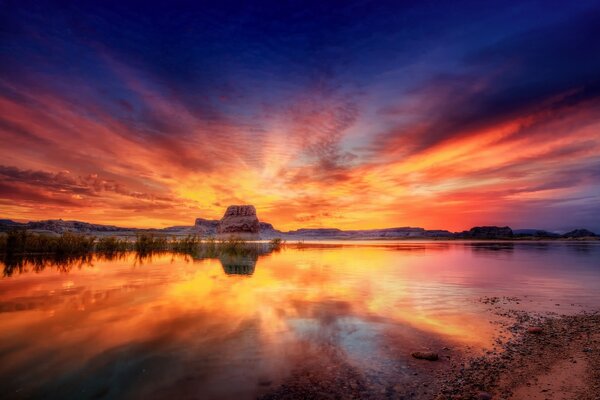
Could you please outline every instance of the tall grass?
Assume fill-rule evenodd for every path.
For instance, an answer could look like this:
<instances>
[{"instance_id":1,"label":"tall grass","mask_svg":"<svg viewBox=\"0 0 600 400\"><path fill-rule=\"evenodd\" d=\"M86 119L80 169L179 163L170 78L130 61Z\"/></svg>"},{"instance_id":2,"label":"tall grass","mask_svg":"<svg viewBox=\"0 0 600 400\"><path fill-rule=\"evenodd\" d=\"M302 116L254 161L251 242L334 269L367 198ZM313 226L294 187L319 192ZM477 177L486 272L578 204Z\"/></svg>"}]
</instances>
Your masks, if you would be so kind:
<instances>
[{"instance_id":1,"label":"tall grass","mask_svg":"<svg viewBox=\"0 0 600 400\"><path fill-rule=\"evenodd\" d=\"M284 241L280 238L274 238L269 242L271 249L271 250L276 251L280 250L284 245L285 247L285 241Z\"/></svg>"},{"instance_id":2,"label":"tall grass","mask_svg":"<svg viewBox=\"0 0 600 400\"><path fill-rule=\"evenodd\" d=\"M146 234L142 233L137 235L134 247L135 251L141 254L148 254L153 252L164 251L168 251L168 245L167 238L163 236L159 236L151 234Z\"/></svg>"},{"instance_id":3,"label":"tall grass","mask_svg":"<svg viewBox=\"0 0 600 400\"><path fill-rule=\"evenodd\" d=\"M182 238L173 237L170 243L170 250L175 252L182 253L193 253L202 245L202 241L200 237L196 235L190 235Z\"/></svg>"},{"instance_id":4,"label":"tall grass","mask_svg":"<svg viewBox=\"0 0 600 400\"><path fill-rule=\"evenodd\" d=\"M93 237L86 236L69 233L65 233L58 237L55 243L54 253L60 255L84 254L92 252L94 250L94 246L95 238Z\"/></svg>"},{"instance_id":5,"label":"tall grass","mask_svg":"<svg viewBox=\"0 0 600 400\"><path fill-rule=\"evenodd\" d=\"M235 257L257 256L280 250L285 243L280 239L273 239L268 243L248 242L240 238L233 237L223 240L217 240L211 237L203 241L199 236L193 235L180 238L174 236L170 240L165 236L143 233L137 235L134 241L112 237L102 237L98 238L72 233L64 233L60 236L30 233L24 230L17 230L0 235L0 256L5 265L5 275L23 269L27 264L32 265L35 270L40 270L48 266L54 266L61 269L92 262L92 252L96 252L95 258L109 260L125 256L128 251L136 251L136 257L145 258L157 253L171 252L190 255L194 258L218 258L224 255Z\"/></svg>"},{"instance_id":6,"label":"tall grass","mask_svg":"<svg viewBox=\"0 0 600 400\"><path fill-rule=\"evenodd\" d=\"M11 254L82 254L90 252L94 250L94 246L95 238L87 236L70 233L64 233L59 236L42 235L32 234L24 230L17 231L9 231L0 243L0 248L4 253Z\"/></svg>"},{"instance_id":7,"label":"tall grass","mask_svg":"<svg viewBox=\"0 0 600 400\"><path fill-rule=\"evenodd\" d=\"M131 249L131 243L125 239L120 239L112 236L110 237L103 237L99 238L96 244L95 250L98 252L108 254L113 254L127 251Z\"/></svg>"}]
</instances>

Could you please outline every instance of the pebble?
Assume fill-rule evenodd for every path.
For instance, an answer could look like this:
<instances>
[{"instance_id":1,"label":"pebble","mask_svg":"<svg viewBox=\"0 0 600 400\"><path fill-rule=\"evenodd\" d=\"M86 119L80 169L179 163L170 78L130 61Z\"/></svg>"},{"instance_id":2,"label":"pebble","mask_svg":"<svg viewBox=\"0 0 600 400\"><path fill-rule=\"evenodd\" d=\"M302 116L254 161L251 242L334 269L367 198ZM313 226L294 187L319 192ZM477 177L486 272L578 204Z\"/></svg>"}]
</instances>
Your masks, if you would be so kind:
<instances>
[{"instance_id":1,"label":"pebble","mask_svg":"<svg viewBox=\"0 0 600 400\"><path fill-rule=\"evenodd\" d=\"M528 327L527 330L528 333L535 334L539 334L543 332L543 329L540 327Z\"/></svg>"},{"instance_id":2,"label":"pebble","mask_svg":"<svg viewBox=\"0 0 600 400\"><path fill-rule=\"evenodd\" d=\"M418 359L422 359L431 361L435 361L439 358L437 353L428 351L416 351L411 354L414 358Z\"/></svg>"},{"instance_id":3,"label":"pebble","mask_svg":"<svg viewBox=\"0 0 600 400\"><path fill-rule=\"evenodd\" d=\"M492 395L490 393L481 391L483 392L479 392L476 397L477 400L490 400L492 399Z\"/></svg>"}]
</instances>

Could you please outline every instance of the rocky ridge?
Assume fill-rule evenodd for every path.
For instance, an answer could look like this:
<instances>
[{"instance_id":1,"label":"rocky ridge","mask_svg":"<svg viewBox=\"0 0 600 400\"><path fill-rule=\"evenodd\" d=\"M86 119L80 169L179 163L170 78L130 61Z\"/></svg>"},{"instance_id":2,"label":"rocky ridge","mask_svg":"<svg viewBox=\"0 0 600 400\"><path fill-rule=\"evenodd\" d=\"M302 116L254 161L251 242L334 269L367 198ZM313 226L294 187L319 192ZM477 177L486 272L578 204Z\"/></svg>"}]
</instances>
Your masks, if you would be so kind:
<instances>
[{"instance_id":1,"label":"rocky ridge","mask_svg":"<svg viewBox=\"0 0 600 400\"><path fill-rule=\"evenodd\" d=\"M237 236L249 239L265 239L280 238L288 240L364 240L387 239L480 239L484 240L523 239L568 239L577 240L598 239L600 236L586 229L576 229L562 235L537 229L525 229L513 231L510 227L484 226L473 227L468 231L454 233L446 230L428 230L417 227L399 227L380 229L358 230L343 230L335 228L303 228L285 232L275 229L272 224L259 220L255 207L251 205L230 205L220 220L197 218L193 226L176 226L159 229L148 229L130 228L58 219L54 220L33 221L22 223L0 218L0 232L18 229L26 229L33 232L59 234L70 232L99 235L129 236L144 232L173 235L199 235L205 237L224 237Z\"/></svg>"}]
</instances>

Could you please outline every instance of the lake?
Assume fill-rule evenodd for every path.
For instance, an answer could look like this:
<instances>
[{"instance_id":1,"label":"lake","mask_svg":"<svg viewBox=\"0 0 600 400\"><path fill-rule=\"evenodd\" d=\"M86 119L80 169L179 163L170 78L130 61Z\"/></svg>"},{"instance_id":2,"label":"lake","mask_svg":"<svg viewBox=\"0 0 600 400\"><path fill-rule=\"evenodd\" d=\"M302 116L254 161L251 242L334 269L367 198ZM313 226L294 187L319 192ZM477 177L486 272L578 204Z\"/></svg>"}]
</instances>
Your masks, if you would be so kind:
<instances>
[{"instance_id":1,"label":"lake","mask_svg":"<svg viewBox=\"0 0 600 400\"><path fill-rule=\"evenodd\" d=\"M414 384L414 377L423 374L423 363L410 357L412 350L449 348L456 352L477 354L493 349L499 337L505 338L502 316L493 311L489 298L525 311L566 314L599 308L600 302L600 244L591 242L401 242L350 242L288 245L279 251L249 257L225 256L203 259L173 254L160 254L142 258L130 253L111 259L99 256L65 262L30 260L3 264L4 275L0 282L0 391L7 398L144 398L250 399L267 394L299 370L312 370L314 374L349 368L367 379L371 389L385 396Z\"/></svg>"}]
</instances>

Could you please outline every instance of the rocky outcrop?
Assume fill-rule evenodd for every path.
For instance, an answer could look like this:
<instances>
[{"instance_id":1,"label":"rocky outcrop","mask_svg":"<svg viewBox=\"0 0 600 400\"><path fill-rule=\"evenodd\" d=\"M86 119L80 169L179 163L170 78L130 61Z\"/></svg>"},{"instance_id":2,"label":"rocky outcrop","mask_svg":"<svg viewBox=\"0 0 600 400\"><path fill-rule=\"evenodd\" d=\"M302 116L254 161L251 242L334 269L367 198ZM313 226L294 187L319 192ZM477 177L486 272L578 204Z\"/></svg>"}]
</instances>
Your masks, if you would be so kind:
<instances>
[{"instance_id":1,"label":"rocky outcrop","mask_svg":"<svg viewBox=\"0 0 600 400\"><path fill-rule=\"evenodd\" d=\"M110 233L125 232L134 232L138 230L135 228L125 228L109 225L94 224L83 222L58 219L50 220L32 221L25 223L19 223L8 219L0 220L0 231L6 231L16 229L24 229L32 231L45 232L50 232L62 234L67 232L80 233L84 233L88 234L98 232L106 232Z\"/></svg>"},{"instance_id":2,"label":"rocky outcrop","mask_svg":"<svg viewBox=\"0 0 600 400\"><path fill-rule=\"evenodd\" d=\"M342 230L335 228L304 228L283 233L283 238L296 239L300 240L309 239L352 240L390 239L413 238L452 238L453 234L451 232L443 230L426 230L422 228L410 227L398 227L396 228L377 229L365 230Z\"/></svg>"},{"instance_id":3,"label":"rocky outcrop","mask_svg":"<svg viewBox=\"0 0 600 400\"><path fill-rule=\"evenodd\" d=\"M456 237L460 238L473 239L505 239L513 237L513 232L511 228L507 226L503 227L491 226L482 226L478 227L472 227L469 231L465 231L461 233L456 234Z\"/></svg>"},{"instance_id":4,"label":"rocky outcrop","mask_svg":"<svg viewBox=\"0 0 600 400\"><path fill-rule=\"evenodd\" d=\"M542 239L547 238L552 239L561 237L561 235L559 234L539 229L520 229L516 230L513 230L513 235L518 238L533 238Z\"/></svg>"},{"instance_id":5,"label":"rocky outcrop","mask_svg":"<svg viewBox=\"0 0 600 400\"><path fill-rule=\"evenodd\" d=\"M211 220L200 218L196 218L194 226L194 232L202 236L213 236L216 234L219 223L219 220Z\"/></svg>"},{"instance_id":6,"label":"rocky outcrop","mask_svg":"<svg viewBox=\"0 0 600 400\"><path fill-rule=\"evenodd\" d=\"M586 229L576 229L571 231L564 234L563 237L568 238L579 238L592 237L596 237L597 235L593 232L590 231Z\"/></svg>"},{"instance_id":7,"label":"rocky outcrop","mask_svg":"<svg viewBox=\"0 0 600 400\"><path fill-rule=\"evenodd\" d=\"M260 226L255 207L251 205L233 205L228 207L224 215L220 221L217 228L218 235L235 236L239 236L243 237L254 236L258 237Z\"/></svg>"},{"instance_id":8,"label":"rocky outcrop","mask_svg":"<svg viewBox=\"0 0 600 400\"><path fill-rule=\"evenodd\" d=\"M287 232L286 234L291 236L298 237L303 237L310 238L314 237L331 238L337 238L342 236L346 236L342 230L335 228L303 228Z\"/></svg>"}]
</instances>

